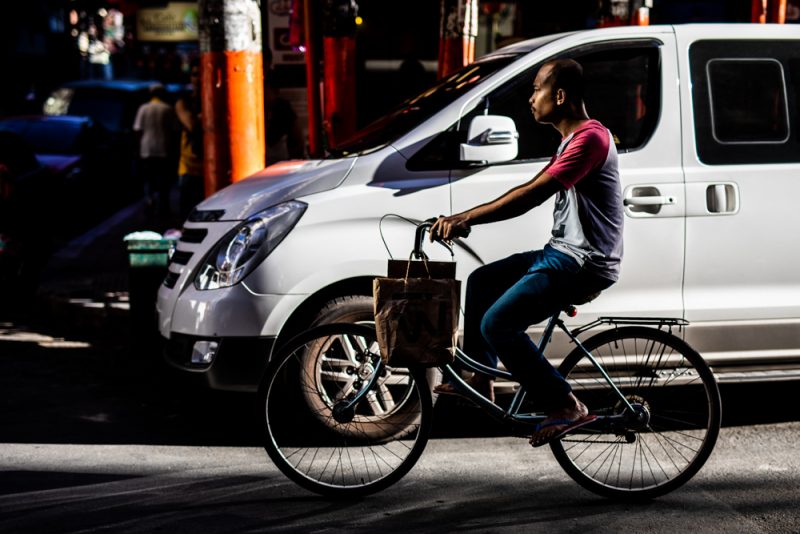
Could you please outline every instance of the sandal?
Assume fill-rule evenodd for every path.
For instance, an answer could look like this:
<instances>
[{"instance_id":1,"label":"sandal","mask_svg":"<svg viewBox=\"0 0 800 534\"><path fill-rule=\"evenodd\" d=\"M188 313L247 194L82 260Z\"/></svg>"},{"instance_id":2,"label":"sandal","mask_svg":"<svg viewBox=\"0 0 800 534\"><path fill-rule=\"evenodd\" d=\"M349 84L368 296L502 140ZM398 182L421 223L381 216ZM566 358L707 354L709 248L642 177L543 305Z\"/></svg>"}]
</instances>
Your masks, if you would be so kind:
<instances>
[{"instance_id":1,"label":"sandal","mask_svg":"<svg viewBox=\"0 0 800 534\"><path fill-rule=\"evenodd\" d=\"M535 432L528 442L534 447L540 447L554 441L556 441L573 431L597 420L599 416L593 415L585 415L574 419L556 419L546 422L541 423L535 427ZM548 429L553 431L547 433Z\"/></svg>"},{"instance_id":2,"label":"sandal","mask_svg":"<svg viewBox=\"0 0 800 534\"><path fill-rule=\"evenodd\" d=\"M494 387L494 380L475 375L466 380L467 384L478 392L492 402L495 402ZM434 393L449 395L465 396L451 383L444 382L433 388Z\"/></svg>"}]
</instances>

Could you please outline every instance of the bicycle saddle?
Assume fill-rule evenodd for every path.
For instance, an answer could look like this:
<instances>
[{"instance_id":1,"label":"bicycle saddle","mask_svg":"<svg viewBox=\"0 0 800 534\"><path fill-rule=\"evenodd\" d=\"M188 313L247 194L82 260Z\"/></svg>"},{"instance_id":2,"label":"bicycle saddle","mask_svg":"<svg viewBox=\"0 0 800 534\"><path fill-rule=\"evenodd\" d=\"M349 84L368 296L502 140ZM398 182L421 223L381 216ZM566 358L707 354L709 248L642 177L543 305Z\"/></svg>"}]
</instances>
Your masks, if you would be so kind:
<instances>
[{"instance_id":1,"label":"bicycle saddle","mask_svg":"<svg viewBox=\"0 0 800 534\"><path fill-rule=\"evenodd\" d=\"M578 296L571 299L572 303L566 306L561 310L565 313L570 317L574 317L577 315L577 311L576 306L586 304L596 299L602 292L597 292L589 294L582 296Z\"/></svg>"},{"instance_id":2,"label":"bicycle saddle","mask_svg":"<svg viewBox=\"0 0 800 534\"><path fill-rule=\"evenodd\" d=\"M599 290L598 292L592 293L587 295L575 297L576 298L571 299L572 301L571 305L574 306L583 305L588 303L596 299L601 293Z\"/></svg>"}]
</instances>

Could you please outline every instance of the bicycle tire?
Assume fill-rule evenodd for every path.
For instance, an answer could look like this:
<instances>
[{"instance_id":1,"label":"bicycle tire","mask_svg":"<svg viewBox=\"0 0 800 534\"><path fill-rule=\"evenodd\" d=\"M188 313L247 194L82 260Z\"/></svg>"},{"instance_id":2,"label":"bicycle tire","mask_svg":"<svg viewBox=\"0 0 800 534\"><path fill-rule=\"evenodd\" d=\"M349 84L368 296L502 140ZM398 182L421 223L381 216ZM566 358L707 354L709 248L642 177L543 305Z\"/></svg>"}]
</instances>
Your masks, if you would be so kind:
<instances>
[{"instance_id":1,"label":"bicycle tire","mask_svg":"<svg viewBox=\"0 0 800 534\"><path fill-rule=\"evenodd\" d=\"M415 464L426 446L432 421L432 401L425 368L410 368L390 385L405 392L403 413L395 421L388 417L381 424L372 416L361 416L363 403L375 402L375 392L369 392L357 405L350 421L338 421L334 416L334 403L309 403L309 399L321 393L315 389L318 382L309 374L307 351L338 352L354 349L361 352L362 365L351 370L362 382L355 382L349 390L344 390L334 399L338 402L352 394L369 380L373 362L380 357L374 328L350 323L324 325L307 330L287 343L269 365L259 388L259 409L264 435L264 447L269 457L284 475L302 487L324 496L338 498L356 498L382 490L400 480ZM389 367L382 379L391 381L392 371ZM375 432L376 425L385 427L385 433ZM325 395L330 398L331 392L326 390Z\"/></svg>"},{"instance_id":2,"label":"bicycle tire","mask_svg":"<svg viewBox=\"0 0 800 534\"><path fill-rule=\"evenodd\" d=\"M575 394L589 407L590 414L602 416L597 422L549 444L560 466L580 485L597 494L614 499L647 500L669 493L690 480L709 458L718 437L721 418L721 400L716 380L710 368L700 355L681 339L668 332L652 328L632 326L616 328L593 335L583 345L601 364L628 401L647 417L647 421L614 421L607 416L622 415L624 404L578 346L560 364L559 370L571 385Z\"/></svg>"}]
</instances>

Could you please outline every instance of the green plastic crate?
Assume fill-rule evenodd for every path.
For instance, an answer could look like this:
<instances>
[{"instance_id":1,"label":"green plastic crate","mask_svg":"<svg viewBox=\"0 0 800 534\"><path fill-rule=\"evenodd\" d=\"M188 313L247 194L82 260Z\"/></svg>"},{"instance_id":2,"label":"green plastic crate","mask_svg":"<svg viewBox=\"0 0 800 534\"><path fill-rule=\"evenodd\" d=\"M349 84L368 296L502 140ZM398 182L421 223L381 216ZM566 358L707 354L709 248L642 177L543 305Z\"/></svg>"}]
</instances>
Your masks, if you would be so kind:
<instances>
[{"instance_id":1,"label":"green plastic crate","mask_svg":"<svg viewBox=\"0 0 800 534\"><path fill-rule=\"evenodd\" d=\"M174 240L160 239L158 240L130 240L126 241L129 258L129 266L133 268L142 267L167 267L169 260L170 250L174 245Z\"/></svg>"}]
</instances>

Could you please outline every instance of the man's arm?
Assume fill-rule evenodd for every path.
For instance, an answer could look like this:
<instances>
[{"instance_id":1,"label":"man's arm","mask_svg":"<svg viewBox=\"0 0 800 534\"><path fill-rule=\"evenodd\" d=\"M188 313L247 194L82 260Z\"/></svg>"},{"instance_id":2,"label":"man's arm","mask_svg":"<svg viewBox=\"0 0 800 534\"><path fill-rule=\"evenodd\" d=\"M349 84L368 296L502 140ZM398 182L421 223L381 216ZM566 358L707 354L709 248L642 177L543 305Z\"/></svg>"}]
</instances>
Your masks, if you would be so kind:
<instances>
[{"instance_id":1,"label":"man's arm","mask_svg":"<svg viewBox=\"0 0 800 534\"><path fill-rule=\"evenodd\" d=\"M195 127L196 119L187 105L184 99L180 99L176 102L175 109L176 114L181 125L190 133L194 131Z\"/></svg>"},{"instance_id":2,"label":"man's arm","mask_svg":"<svg viewBox=\"0 0 800 534\"><path fill-rule=\"evenodd\" d=\"M473 225L502 221L519 216L540 205L564 187L558 181L544 170L530 181L512 189L493 201L477 206L469 210L447 217L441 217L435 222L430 231L430 239L450 239L461 236L466 236Z\"/></svg>"}]
</instances>

